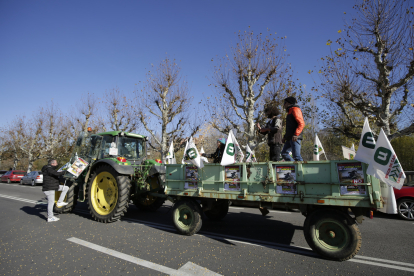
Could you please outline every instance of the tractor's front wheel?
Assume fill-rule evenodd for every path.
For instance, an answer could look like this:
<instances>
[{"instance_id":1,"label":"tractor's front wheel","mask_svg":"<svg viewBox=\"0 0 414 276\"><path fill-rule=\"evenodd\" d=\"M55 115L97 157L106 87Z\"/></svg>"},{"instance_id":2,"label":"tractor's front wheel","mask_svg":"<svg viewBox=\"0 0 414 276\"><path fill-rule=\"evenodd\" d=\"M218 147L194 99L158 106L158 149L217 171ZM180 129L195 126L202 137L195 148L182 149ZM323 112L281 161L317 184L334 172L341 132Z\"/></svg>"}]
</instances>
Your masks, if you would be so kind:
<instances>
[{"instance_id":1,"label":"tractor's front wheel","mask_svg":"<svg viewBox=\"0 0 414 276\"><path fill-rule=\"evenodd\" d=\"M202 223L201 213L201 209L198 203L192 200L180 200L173 206L172 213L173 223L175 227L180 234L187 235L189 236L197 233L201 229Z\"/></svg>"},{"instance_id":2,"label":"tractor's front wheel","mask_svg":"<svg viewBox=\"0 0 414 276\"><path fill-rule=\"evenodd\" d=\"M104 165L95 170L89 182L87 192L88 190L88 207L93 217L100 222L111 222L118 221L124 214L128 208L130 185L130 180L128 176L118 174L115 169L108 165Z\"/></svg>"},{"instance_id":3,"label":"tractor's front wheel","mask_svg":"<svg viewBox=\"0 0 414 276\"><path fill-rule=\"evenodd\" d=\"M324 257L338 261L344 261L352 258L357 254L360 249L362 240L360 232L355 222L346 214L340 211L333 209L319 209L307 216L304 225L304 230L305 238L311 248L317 253Z\"/></svg>"},{"instance_id":4,"label":"tractor's front wheel","mask_svg":"<svg viewBox=\"0 0 414 276\"><path fill-rule=\"evenodd\" d=\"M133 200L134 205L140 210L145 211L149 211L154 212L160 208L164 203L165 202L165 198L150 196L152 195L143 194L138 196L134 196L132 200ZM161 181L157 175L155 175L147 178L147 182L149 185L151 190L160 194L164 194L163 188L161 184Z\"/></svg>"}]
</instances>

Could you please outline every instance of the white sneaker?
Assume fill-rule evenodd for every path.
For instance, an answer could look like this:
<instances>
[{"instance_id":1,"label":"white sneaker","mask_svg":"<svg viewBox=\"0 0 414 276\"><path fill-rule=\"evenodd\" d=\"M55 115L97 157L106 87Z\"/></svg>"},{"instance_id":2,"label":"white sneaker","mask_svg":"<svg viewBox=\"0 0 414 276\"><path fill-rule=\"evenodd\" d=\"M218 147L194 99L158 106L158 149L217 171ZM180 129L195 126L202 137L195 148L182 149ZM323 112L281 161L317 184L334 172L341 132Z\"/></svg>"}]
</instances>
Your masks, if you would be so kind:
<instances>
[{"instance_id":1,"label":"white sneaker","mask_svg":"<svg viewBox=\"0 0 414 276\"><path fill-rule=\"evenodd\" d=\"M58 207L62 207L67 205L69 203L63 202L59 203L56 203L57 208Z\"/></svg>"},{"instance_id":2,"label":"white sneaker","mask_svg":"<svg viewBox=\"0 0 414 276\"><path fill-rule=\"evenodd\" d=\"M56 217L53 216L52 218L48 218L47 222L48 221L49 222L53 222L61 220L60 219Z\"/></svg>"}]
</instances>

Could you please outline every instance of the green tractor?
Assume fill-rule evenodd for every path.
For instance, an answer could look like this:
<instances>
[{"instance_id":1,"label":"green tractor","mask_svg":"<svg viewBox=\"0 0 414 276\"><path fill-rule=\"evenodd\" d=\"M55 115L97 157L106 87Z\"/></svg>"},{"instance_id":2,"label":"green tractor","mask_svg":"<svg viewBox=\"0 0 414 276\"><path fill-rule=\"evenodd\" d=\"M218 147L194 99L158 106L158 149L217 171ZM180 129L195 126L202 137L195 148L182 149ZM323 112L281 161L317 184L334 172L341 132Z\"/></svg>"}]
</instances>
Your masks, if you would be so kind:
<instances>
[{"instance_id":1,"label":"green tractor","mask_svg":"<svg viewBox=\"0 0 414 276\"><path fill-rule=\"evenodd\" d=\"M141 135L120 131L111 131L97 134L81 133L78 138L64 178L70 188L65 198L68 205L59 208L55 205L55 212L62 213L72 211L78 201L84 202L86 199L91 215L100 222L113 222L119 220L127 210L131 200L137 208L143 210L154 211L161 207L165 200L164 192L165 166L155 161L147 158L146 145L147 137ZM80 159L86 162L78 168L70 165ZM78 170L79 175L74 174L74 168ZM56 192L56 199L60 197L60 192Z\"/></svg>"}]
</instances>

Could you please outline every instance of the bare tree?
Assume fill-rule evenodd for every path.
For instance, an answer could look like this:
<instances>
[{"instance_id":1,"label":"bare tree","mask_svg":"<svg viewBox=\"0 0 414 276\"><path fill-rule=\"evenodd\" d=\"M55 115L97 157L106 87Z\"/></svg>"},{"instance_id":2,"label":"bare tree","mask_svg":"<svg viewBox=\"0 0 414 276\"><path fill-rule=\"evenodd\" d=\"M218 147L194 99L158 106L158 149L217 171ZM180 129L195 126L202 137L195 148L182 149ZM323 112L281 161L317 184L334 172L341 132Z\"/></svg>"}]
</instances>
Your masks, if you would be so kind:
<instances>
[{"instance_id":1,"label":"bare tree","mask_svg":"<svg viewBox=\"0 0 414 276\"><path fill-rule=\"evenodd\" d=\"M105 129L109 128L111 130L131 132L136 131L138 124L135 108L133 105L134 99L130 98L119 90L118 88L115 88L105 94L104 102L105 110L108 119L107 123L101 122L101 128Z\"/></svg>"},{"instance_id":2,"label":"bare tree","mask_svg":"<svg viewBox=\"0 0 414 276\"><path fill-rule=\"evenodd\" d=\"M78 102L76 106L76 112L71 116L71 128L73 132L73 137L77 138L80 132L87 132L88 127L91 125L93 119L97 112L99 108L99 99L93 94L88 94L81 98Z\"/></svg>"},{"instance_id":3,"label":"bare tree","mask_svg":"<svg viewBox=\"0 0 414 276\"><path fill-rule=\"evenodd\" d=\"M182 140L186 133L192 133L189 135L194 135L198 130L198 126L190 121L190 115L192 99L189 95L189 90L186 82L182 78L180 74L181 70L174 60L167 58L156 67L152 65L152 70L147 73L147 79L143 88L137 96L138 105L141 106L138 117L147 131L151 134L157 145L150 145L154 148L159 147L161 152L161 159L165 164L165 158L168 151L167 140L173 141L177 151L182 142ZM156 137L155 132L160 124L160 131L161 137Z\"/></svg>"},{"instance_id":4,"label":"bare tree","mask_svg":"<svg viewBox=\"0 0 414 276\"><path fill-rule=\"evenodd\" d=\"M24 129L24 117L18 117L10 123L6 130L6 142L10 151L12 159L13 159L13 169L16 169L19 163L24 156L23 152L21 150L20 146L24 141L24 139L22 133Z\"/></svg>"},{"instance_id":5,"label":"bare tree","mask_svg":"<svg viewBox=\"0 0 414 276\"><path fill-rule=\"evenodd\" d=\"M287 55L285 49L282 43L283 39L271 34L265 37L261 33L255 36L252 31L238 32L238 41L235 47L231 48L231 52L225 58L221 59L214 69L214 81L218 94L209 100L208 104L211 114L211 125L222 133L228 133L230 129L236 129L239 133L244 135L249 146L253 150L260 144L264 142L263 136L257 135L255 125L263 116L264 96L267 92L268 85L273 83L273 88L277 90L286 90L289 86L290 69L287 63Z\"/></svg>"},{"instance_id":6,"label":"bare tree","mask_svg":"<svg viewBox=\"0 0 414 276\"><path fill-rule=\"evenodd\" d=\"M345 29L337 31L343 36L337 40L339 47L336 51L331 50L330 55L322 59L322 67L319 71L321 78L321 85L316 90L326 99L327 113L323 121L327 126L349 137L358 139L360 131L355 132L355 128L362 128L362 124L356 120L349 111L356 110L362 116L369 117L378 127L382 127L390 140L402 136L414 133L414 110L410 105L414 106L413 101L414 51L413 9L409 1L399 0L375 0L365 1L359 0L355 4L356 16L350 23L345 22ZM332 120L339 117L341 120ZM328 45L333 42L328 41Z\"/></svg>"},{"instance_id":7,"label":"bare tree","mask_svg":"<svg viewBox=\"0 0 414 276\"><path fill-rule=\"evenodd\" d=\"M71 140L73 140L69 134L71 129L70 124L67 118L61 111L55 103L51 102L45 109L42 113L44 123L44 127L41 136L43 144L43 157L48 159L53 158L57 159L62 157L68 155L71 150Z\"/></svg>"},{"instance_id":8,"label":"bare tree","mask_svg":"<svg viewBox=\"0 0 414 276\"><path fill-rule=\"evenodd\" d=\"M41 136L43 130L44 124L44 117L42 114L43 110L41 109L35 113L31 120L25 121L22 119L20 119L18 124L19 134L21 138L20 140L19 147L26 157L28 162L27 173L31 172L32 167L34 162L42 158L43 150Z\"/></svg>"}]
</instances>

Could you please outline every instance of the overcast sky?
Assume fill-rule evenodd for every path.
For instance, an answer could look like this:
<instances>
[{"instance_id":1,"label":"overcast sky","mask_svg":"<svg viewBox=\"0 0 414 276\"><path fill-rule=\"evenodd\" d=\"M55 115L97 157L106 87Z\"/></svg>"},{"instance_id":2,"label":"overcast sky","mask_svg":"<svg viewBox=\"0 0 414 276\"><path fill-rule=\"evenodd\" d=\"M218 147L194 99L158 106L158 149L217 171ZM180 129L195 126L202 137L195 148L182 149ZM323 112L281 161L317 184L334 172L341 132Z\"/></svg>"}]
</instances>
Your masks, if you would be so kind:
<instances>
[{"instance_id":1,"label":"overcast sky","mask_svg":"<svg viewBox=\"0 0 414 276\"><path fill-rule=\"evenodd\" d=\"M302 0L245 1L241 0L201 1L126 1L89 1L66 0L54 1L24 1L0 0L0 85L1 105L0 128L18 116L24 115L29 117L39 106L48 104L52 98L66 112L72 110L78 99L87 92L100 95L116 87L128 94L135 90L139 81L143 81L150 65L160 63L167 55L178 60L183 74L189 82L192 94L196 100L202 98L201 93L210 94L214 92L209 86L213 67L212 58L224 56L236 40L235 32L251 29L256 33L265 32L268 28L279 35L287 37L286 45L290 61L298 79L309 91L313 84L312 78L307 72L317 66L320 58L328 54L329 48L326 44L328 39L334 40L338 35L337 31L343 28L343 19L352 15L353 1L320 0L316 1Z\"/></svg>"}]
</instances>

